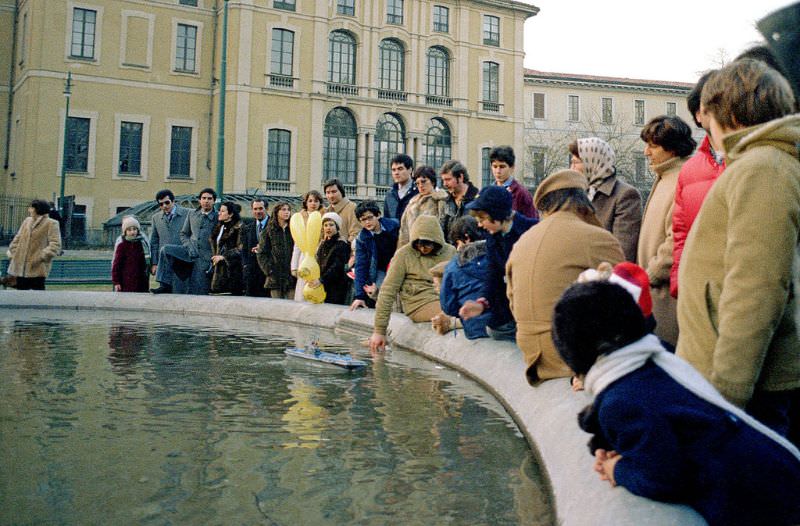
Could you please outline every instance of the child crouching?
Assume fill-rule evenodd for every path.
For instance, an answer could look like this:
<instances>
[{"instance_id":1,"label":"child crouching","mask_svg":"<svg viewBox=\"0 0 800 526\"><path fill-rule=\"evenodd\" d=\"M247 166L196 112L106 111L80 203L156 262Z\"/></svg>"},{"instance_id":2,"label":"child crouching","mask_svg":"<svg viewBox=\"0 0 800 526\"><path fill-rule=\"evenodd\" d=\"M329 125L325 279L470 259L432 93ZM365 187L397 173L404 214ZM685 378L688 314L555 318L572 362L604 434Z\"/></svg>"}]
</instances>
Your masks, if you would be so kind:
<instances>
[{"instance_id":1,"label":"child crouching","mask_svg":"<svg viewBox=\"0 0 800 526\"><path fill-rule=\"evenodd\" d=\"M783 438L728 402L689 364L666 351L656 337L648 332L642 311L628 292L618 285L606 282L591 282L570 286L554 308L553 339L559 354L576 374L585 374L584 388L595 397L593 405L581 414L580 427L594 435L589 447L595 457L595 469L602 479L624 487L636 495L663 501L688 504L697 510L710 525L742 525L757 524L788 525L800 522L800 451Z\"/></svg>"}]
</instances>

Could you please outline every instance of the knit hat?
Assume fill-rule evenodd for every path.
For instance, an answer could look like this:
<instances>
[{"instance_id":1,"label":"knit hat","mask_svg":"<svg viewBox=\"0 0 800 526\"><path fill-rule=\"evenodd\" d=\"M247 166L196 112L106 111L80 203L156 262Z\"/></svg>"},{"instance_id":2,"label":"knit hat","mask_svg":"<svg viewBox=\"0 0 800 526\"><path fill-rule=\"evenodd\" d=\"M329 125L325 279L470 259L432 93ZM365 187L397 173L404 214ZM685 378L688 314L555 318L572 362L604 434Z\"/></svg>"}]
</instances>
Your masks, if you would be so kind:
<instances>
[{"instance_id":1,"label":"knit hat","mask_svg":"<svg viewBox=\"0 0 800 526\"><path fill-rule=\"evenodd\" d=\"M638 304L644 316L648 317L652 312L652 300L650 292L649 278L645 270L640 266L630 262L622 262L612 268L608 262L603 262L595 269L588 269L581 273L576 281L582 283L607 280L620 286L630 293Z\"/></svg>"},{"instance_id":2,"label":"knit hat","mask_svg":"<svg viewBox=\"0 0 800 526\"><path fill-rule=\"evenodd\" d=\"M627 290L637 302L645 317L651 316L652 310L652 300L650 292L649 278L645 270L639 265L629 262L622 262L615 266L611 276L608 279L609 282L618 284Z\"/></svg>"},{"instance_id":3,"label":"knit hat","mask_svg":"<svg viewBox=\"0 0 800 526\"><path fill-rule=\"evenodd\" d=\"M125 216L122 220L121 230L123 237L127 229L133 227L137 228L141 233L141 227L139 221L133 216Z\"/></svg>"},{"instance_id":4,"label":"knit hat","mask_svg":"<svg viewBox=\"0 0 800 526\"><path fill-rule=\"evenodd\" d=\"M536 210L540 209L540 200L547 194L557 190L563 189L574 188L586 190L588 186L587 181L584 175L574 170L565 169L556 172L545 178L539 185L533 197L533 203Z\"/></svg>"},{"instance_id":5,"label":"knit hat","mask_svg":"<svg viewBox=\"0 0 800 526\"><path fill-rule=\"evenodd\" d=\"M341 232L342 224L342 219L340 215L335 212L326 212L322 217L322 223L324 224L325 220L332 220L337 226L337 231Z\"/></svg>"},{"instance_id":6,"label":"knit hat","mask_svg":"<svg viewBox=\"0 0 800 526\"><path fill-rule=\"evenodd\" d=\"M501 186L491 185L481 189L477 198L466 205L466 210L482 211L488 214L494 220L499 221L503 221L507 219L511 216L513 199L511 194L505 187Z\"/></svg>"},{"instance_id":7,"label":"knit hat","mask_svg":"<svg viewBox=\"0 0 800 526\"><path fill-rule=\"evenodd\" d=\"M597 188L605 179L614 174L615 154L613 148L605 141L596 137L577 139L578 154L583 163L585 171L585 176L589 183L588 193L591 201L593 198Z\"/></svg>"}]
</instances>

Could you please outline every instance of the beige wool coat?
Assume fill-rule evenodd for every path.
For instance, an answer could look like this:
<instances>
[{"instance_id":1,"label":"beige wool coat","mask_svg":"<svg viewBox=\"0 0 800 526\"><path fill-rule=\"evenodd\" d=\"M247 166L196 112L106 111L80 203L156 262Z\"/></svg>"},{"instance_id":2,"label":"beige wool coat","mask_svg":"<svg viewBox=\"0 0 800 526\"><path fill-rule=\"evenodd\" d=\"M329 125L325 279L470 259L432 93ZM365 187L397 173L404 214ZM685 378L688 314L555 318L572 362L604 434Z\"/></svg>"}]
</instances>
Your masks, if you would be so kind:
<instances>
[{"instance_id":1,"label":"beige wool coat","mask_svg":"<svg viewBox=\"0 0 800 526\"><path fill-rule=\"evenodd\" d=\"M800 115L794 115L744 129L724 137L726 167L709 192L687 238L679 269L680 292L678 302L678 316L681 329L677 352L707 378L731 402L744 408L755 391L785 391L800 388L800 339L794 313L797 307L797 291L792 284L792 272L800 269L795 249L800 239L800 157L796 146L800 141Z\"/></svg>"},{"instance_id":2,"label":"beige wool coat","mask_svg":"<svg viewBox=\"0 0 800 526\"><path fill-rule=\"evenodd\" d=\"M10 259L8 273L13 276L28 278L42 277L46 278L49 274L52 266L52 260L57 256L61 249L61 240L58 222L45 215L34 217L29 217L25 219L9 246L7 254Z\"/></svg>"},{"instance_id":3,"label":"beige wool coat","mask_svg":"<svg viewBox=\"0 0 800 526\"><path fill-rule=\"evenodd\" d=\"M322 213L333 212L337 213L342 219L342 224L340 230L340 238L351 243L358 235L361 230L361 226L355 215L356 204L344 196L336 205L330 205L323 210Z\"/></svg>"},{"instance_id":4,"label":"beige wool coat","mask_svg":"<svg viewBox=\"0 0 800 526\"><path fill-rule=\"evenodd\" d=\"M652 190L645 206L638 243L637 256L637 263L646 270L649 277L653 304L653 315L657 323L655 335L674 346L678 337L678 328L676 310L677 302L670 294L670 274L673 258L673 238L672 221L675 191L680 170L687 158L674 157L654 167L655 179Z\"/></svg>"},{"instance_id":5,"label":"beige wool coat","mask_svg":"<svg viewBox=\"0 0 800 526\"><path fill-rule=\"evenodd\" d=\"M559 356L553 343L551 334L552 314L555 304L565 289L576 280L581 272L589 268L595 268L604 260L614 265L625 259L618 240L608 231L600 227L586 223L574 213L567 211L560 211L547 216L538 224L528 230L514 245L506 265L507 294L512 312L517 323L517 344L523 353L526 366L526 377L531 384L544 379L572 376L572 372Z\"/></svg>"}]
</instances>

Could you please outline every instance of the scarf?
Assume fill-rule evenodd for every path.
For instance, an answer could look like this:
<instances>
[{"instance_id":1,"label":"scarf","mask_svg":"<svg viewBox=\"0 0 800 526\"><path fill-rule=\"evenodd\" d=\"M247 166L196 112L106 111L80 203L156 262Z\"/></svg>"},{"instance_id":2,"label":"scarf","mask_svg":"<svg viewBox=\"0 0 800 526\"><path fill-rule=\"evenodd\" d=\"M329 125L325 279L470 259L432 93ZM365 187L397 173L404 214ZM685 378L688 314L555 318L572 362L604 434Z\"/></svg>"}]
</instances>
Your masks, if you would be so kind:
<instances>
[{"instance_id":1,"label":"scarf","mask_svg":"<svg viewBox=\"0 0 800 526\"><path fill-rule=\"evenodd\" d=\"M599 357L586 376L584 383L585 389L595 397L615 381L643 366L647 361L652 359L654 363L668 374L671 378L697 396L731 414L784 447L800 462L800 452L792 443L729 402L696 370L687 362L666 351L654 334L648 334L639 340L609 354Z\"/></svg>"},{"instance_id":2,"label":"scarf","mask_svg":"<svg viewBox=\"0 0 800 526\"><path fill-rule=\"evenodd\" d=\"M601 139L596 137L581 139L577 140L579 156L584 165L585 174L589 183L589 187L587 191L590 200L592 202L599 186L609 177L613 176L615 172L614 164L615 162L615 153L609 144Z\"/></svg>"}]
</instances>

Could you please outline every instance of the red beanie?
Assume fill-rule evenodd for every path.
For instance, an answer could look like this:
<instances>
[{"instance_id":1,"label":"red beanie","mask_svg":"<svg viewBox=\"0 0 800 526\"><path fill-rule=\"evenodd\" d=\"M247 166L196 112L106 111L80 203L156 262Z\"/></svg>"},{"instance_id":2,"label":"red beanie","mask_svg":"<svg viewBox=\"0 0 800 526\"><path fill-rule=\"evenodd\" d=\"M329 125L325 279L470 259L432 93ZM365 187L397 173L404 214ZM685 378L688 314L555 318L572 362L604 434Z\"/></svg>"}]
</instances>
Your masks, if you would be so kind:
<instances>
[{"instance_id":1,"label":"red beanie","mask_svg":"<svg viewBox=\"0 0 800 526\"><path fill-rule=\"evenodd\" d=\"M652 300L650 292L649 279L645 270L640 266L630 262L623 262L616 265L613 269L613 273L609 278L609 282L615 283L621 286L630 292L646 317L652 315Z\"/></svg>"}]
</instances>

